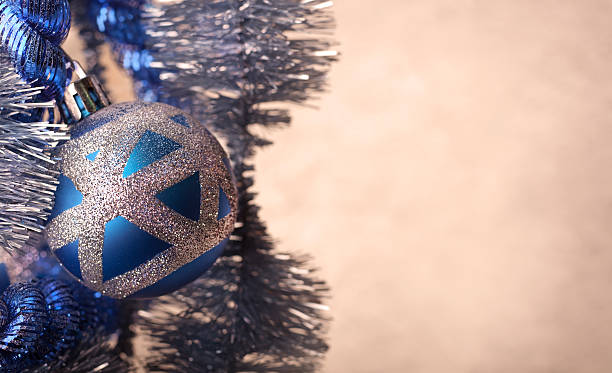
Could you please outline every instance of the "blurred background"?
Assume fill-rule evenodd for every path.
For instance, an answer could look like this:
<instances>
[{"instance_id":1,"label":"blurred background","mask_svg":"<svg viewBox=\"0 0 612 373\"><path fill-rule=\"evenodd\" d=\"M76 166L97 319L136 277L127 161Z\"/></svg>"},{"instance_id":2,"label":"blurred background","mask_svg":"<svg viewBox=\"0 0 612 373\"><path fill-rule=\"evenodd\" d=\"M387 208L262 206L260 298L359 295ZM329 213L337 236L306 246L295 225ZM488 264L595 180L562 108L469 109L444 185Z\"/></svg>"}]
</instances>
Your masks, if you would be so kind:
<instances>
[{"instance_id":1,"label":"blurred background","mask_svg":"<svg viewBox=\"0 0 612 373\"><path fill-rule=\"evenodd\" d=\"M327 93L314 103L319 109L295 108L292 127L267 133L275 143L257 155L257 187L264 217L280 249L312 254L316 266L332 286L330 345L324 372L498 373L581 372L609 372L612 366L612 229L612 68L611 1L529 0L359 0L335 1L341 59L333 68ZM131 98L120 70L111 70L109 87L116 102Z\"/></svg>"},{"instance_id":2,"label":"blurred background","mask_svg":"<svg viewBox=\"0 0 612 373\"><path fill-rule=\"evenodd\" d=\"M325 372L466 372L609 372L612 368L612 116L612 1L454 0L336 1L340 61L332 70L329 93L316 103L320 110L298 109L292 127L270 135L276 143L258 155L258 186L263 215L282 248L311 253L333 290L331 344Z\"/></svg>"}]
</instances>

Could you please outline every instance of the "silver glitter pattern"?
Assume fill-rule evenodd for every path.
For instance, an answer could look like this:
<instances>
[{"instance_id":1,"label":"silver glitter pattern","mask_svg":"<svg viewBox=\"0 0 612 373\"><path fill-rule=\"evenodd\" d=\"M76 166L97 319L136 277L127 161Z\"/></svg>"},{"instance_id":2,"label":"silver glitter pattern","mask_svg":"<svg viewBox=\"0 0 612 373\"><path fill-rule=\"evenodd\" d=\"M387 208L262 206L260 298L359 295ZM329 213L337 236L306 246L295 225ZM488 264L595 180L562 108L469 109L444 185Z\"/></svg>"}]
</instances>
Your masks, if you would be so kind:
<instances>
[{"instance_id":1,"label":"silver glitter pattern","mask_svg":"<svg viewBox=\"0 0 612 373\"><path fill-rule=\"evenodd\" d=\"M164 104L149 104L138 102L107 107L78 123L76 129L89 126L103 116L110 121L58 147L60 171L69 178L83 195L82 203L61 213L47 225L49 244L52 252L78 239L78 257L84 284L110 297L123 298L155 283L198 257L218 244L230 234L234 227L237 213L237 194L231 171L227 169L223 161L226 156L221 146L205 127L180 110ZM146 232L173 245L152 259L125 273L103 282L102 257L105 224L118 216L122 216ZM190 176L199 171L201 192L200 217L197 222L183 216L163 204L155 195ZM138 140L149 129L183 146L124 179L122 173ZM226 192L231 208L230 214L217 221L219 186ZM183 115L187 120L189 128L169 119L175 115ZM100 150L93 163L85 155Z\"/></svg>"}]
</instances>

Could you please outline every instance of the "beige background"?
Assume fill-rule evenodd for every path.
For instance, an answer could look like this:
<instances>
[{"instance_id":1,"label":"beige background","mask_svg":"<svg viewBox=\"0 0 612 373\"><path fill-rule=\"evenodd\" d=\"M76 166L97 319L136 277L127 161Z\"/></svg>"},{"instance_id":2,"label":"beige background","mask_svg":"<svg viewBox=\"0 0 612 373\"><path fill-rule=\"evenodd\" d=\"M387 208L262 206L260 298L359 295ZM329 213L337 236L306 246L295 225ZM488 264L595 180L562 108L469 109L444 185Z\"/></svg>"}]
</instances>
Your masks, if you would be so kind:
<instances>
[{"instance_id":1,"label":"beige background","mask_svg":"<svg viewBox=\"0 0 612 373\"><path fill-rule=\"evenodd\" d=\"M316 102L320 110L296 109L293 127L268 134L277 143L257 156L259 201L272 234L279 239L279 248L311 253L333 288L330 349L324 372L497 373L568 373L611 372L612 363L612 174L612 1L539 0L337 0L336 11L342 60L332 69L330 92ZM114 85L114 95L126 93Z\"/></svg>"},{"instance_id":2,"label":"beige background","mask_svg":"<svg viewBox=\"0 0 612 373\"><path fill-rule=\"evenodd\" d=\"M459 373L612 372L612 45L612 1L456 0L439 1L421 0L337 0L336 11L342 60L331 73L331 92L321 97L319 111L297 110L292 128L271 135L276 143L258 156L258 185L264 216L281 247L312 253L333 287L331 345L325 372L362 372Z\"/></svg>"}]
</instances>

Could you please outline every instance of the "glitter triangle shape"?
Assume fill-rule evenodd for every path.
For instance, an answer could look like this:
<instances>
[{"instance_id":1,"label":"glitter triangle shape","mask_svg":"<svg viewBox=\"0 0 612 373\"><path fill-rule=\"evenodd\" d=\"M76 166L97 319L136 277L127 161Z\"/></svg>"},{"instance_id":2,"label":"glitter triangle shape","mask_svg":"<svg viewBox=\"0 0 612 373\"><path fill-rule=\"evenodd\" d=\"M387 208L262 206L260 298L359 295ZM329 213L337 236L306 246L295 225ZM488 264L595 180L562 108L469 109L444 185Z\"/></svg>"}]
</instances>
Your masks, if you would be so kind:
<instances>
[{"instance_id":1,"label":"glitter triangle shape","mask_svg":"<svg viewBox=\"0 0 612 373\"><path fill-rule=\"evenodd\" d=\"M86 156L86 157L89 161L93 162L99 153L101 151L99 150L96 151L91 153Z\"/></svg>"},{"instance_id":2,"label":"glitter triangle shape","mask_svg":"<svg viewBox=\"0 0 612 373\"><path fill-rule=\"evenodd\" d=\"M102 260L103 282L129 271L148 261L171 246L168 242L159 239L146 232L122 216L118 216L107 223L105 227L103 248L102 251Z\"/></svg>"},{"instance_id":3,"label":"glitter triangle shape","mask_svg":"<svg viewBox=\"0 0 612 373\"><path fill-rule=\"evenodd\" d=\"M78 257L78 253L79 241L78 239L66 245L55 250L55 254L65 268L72 274L77 278L82 279L82 276L80 268L80 263Z\"/></svg>"},{"instance_id":4,"label":"glitter triangle shape","mask_svg":"<svg viewBox=\"0 0 612 373\"><path fill-rule=\"evenodd\" d=\"M79 191L77 189L72 180L63 174L60 174L58 179L59 183L55 195L55 202L49 217L48 221L56 217L65 211L82 203L83 199L83 194Z\"/></svg>"},{"instance_id":5,"label":"glitter triangle shape","mask_svg":"<svg viewBox=\"0 0 612 373\"><path fill-rule=\"evenodd\" d=\"M201 193L199 175L199 171L189 177L157 194L156 197L160 200L167 206L182 215L194 221L198 221L200 216L200 199Z\"/></svg>"},{"instance_id":6,"label":"glitter triangle shape","mask_svg":"<svg viewBox=\"0 0 612 373\"><path fill-rule=\"evenodd\" d=\"M218 211L217 220L221 220L231 212L231 209L228 197L221 187L219 187L219 192Z\"/></svg>"},{"instance_id":7,"label":"glitter triangle shape","mask_svg":"<svg viewBox=\"0 0 612 373\"><path fill-rule=\"evenodd\" d=\"M123 171L123 177L125 178L137 172L143 168L173 152L182 146L169 138L149 130L147 130L140 138L133 150Z\"/></svg>"},{"instance_id":8,"label":"glitter triangle shape","mask_svg":"<svg viewBox=\"0 0 612 373\"><path fill-rule=\"evenodd\" d=\"M188 128L190 127L187 121L186 117L180 114L179 114L172 116L170 119L179 124L183 126Z\"/></svg>"}]
</instances>

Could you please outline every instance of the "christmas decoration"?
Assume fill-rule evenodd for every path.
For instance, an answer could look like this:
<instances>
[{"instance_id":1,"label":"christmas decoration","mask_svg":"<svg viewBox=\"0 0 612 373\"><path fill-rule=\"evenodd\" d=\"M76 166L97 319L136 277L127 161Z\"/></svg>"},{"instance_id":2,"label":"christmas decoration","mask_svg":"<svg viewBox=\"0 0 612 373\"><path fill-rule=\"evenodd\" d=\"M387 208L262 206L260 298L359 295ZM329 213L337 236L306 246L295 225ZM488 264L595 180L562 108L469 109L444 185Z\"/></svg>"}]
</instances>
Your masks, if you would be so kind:
<instances>
[{"instance_id":1,"label":"christmas decoration","mask_svg":"<svg viewBox=\"0 0 612 373\"><path fill-rule=\"evenodd\" d=\"M75 148L56 165L64 173L49 228L49 245L75 278L101 292L94 292L66 279L78 306L81 317L78 335L68 334L66 340L48 339L49 350L38 358L36 343L23 343L26 359L15 365L19 372L127 372L128 365L152 372L220 372L255 371L306 372L316 370L327 348L325 341L326 321L324 301L329 291L324 281L317 280L306 258L276 251L254 204L251 158L257 147L271 143L255 134L254 127L288 124L288 110L274 108L274 102L302 102L324 88L324 77L336 55L326 33L334 27L329 10L331 0L216 0L210 1L72 0L90 70L101 72L100 47L109 41L121 65L131 72L139 99L167 103L176 109L155 104L123 104L104 120L97 117L111 109L91 79L67 89L64 82L74 68L59 47L62 31L70 22L57 11L68 5L60 0L0 0L0 24L5 24L2 44L23 79L44 89L36 99L39 103L52 96L57 98L65 120L73 123L72 138L59 147L57 153ZM163 284L176 262L156 267L154 258L173 248L153 245L148 257L139 249L115 255L105 282L105 247L107 229L119 232L119 228L178 246L174 240L201 240L183 248L189 258L202 248L207 262L221 256L205 275L168 295L144 302L130 297L156 295L176 288L199 274L188 270L181 281ZM184 204L189 193L172 190L172 185L195 191L195 171L200 181L200 218L212 222L224 213L221 195L226 197L230 213L206 228L209 234L198 231L193 205ZM60 278L65 276L44 250L30 268L31 273ZM229 160L213 149L205 149L211 135L193 130L204 125L224 139L230 151ZM144 273L141 282L123 277L118 287L105 285L141 266L160 270ZM162 132L157 122L134 124L127 114L155 115L167 132ZM152 343L146 351L133 348L131 339L140 335ZM231 162L238 194L227 189ZM148 150L135 157L135 167L126 167L140 143ZM131 126L135 127L121 144L114 135ZM116 307L101 293L126 298ZM167 167L180 154L185 155L178 170ZM238 220L230 237L223 221ZM176 235L161 237L160 230L177 228ZM113 196L99 192L102 184L112 187ZM204 180L199 166L205 162L209 178ZM205 140L203 148L194 149L198 136ZM9 350L6 361L22 358ZM168 223L167 215L187 224ZM141 216L135 224L128 214ZM118 154L112 167L112 154ZM155 175L155 170L169 171Z\"/></svg>"},{"instance_id":2,"label":"christmas decoration","mask_svg":"<svg viewBox=\"0 0 612 373\"><path fill-rule=\"evenodd\" d=\"M101 325L99 321L106 320L101 309L97 307L86 307L87 301L81 305L79 301L89 297L88 289L72 285L63 281L47 277L35 281L12 284L0 295L0 369L4 372L22 372L26 369L57 360L59 356L66 354L76 344L79 337L87 334L92 325ZM107 302L103 302L105 306L113 308Z\"/></svg>"},{"instance_id":3,"label":"christmas decoration","mask_svg":"<svg viewBox=\"0 0 612 373\"><path fill-rule=\"evenodd\" d=\"M41 91L21 81L10 65L10 61L6 56L0 55L0 246L8 252L21 249L31 236L42 231L42 225L52 206L52 196L56 183L56 173L52 169L53 161L48 151L51 146L59 141L67 138L64 125L52 125L47 122L31 121L31 115L36 109L53 106L51 102L33 103L33 98Z\"/></svg>"},{"instance_id":4,"label":"christmas decoration","mask_svg":"<svg viewBox=\"0 0 612 373\"><path fill-rule=\"evenodd\" d=\"M29 368L15 370L15 372L22 373L124 373L133 372L126 361L122 360L116 349L112 347L105 336L105 330L101 329L88 333L82 336L79 344L75 345L72 349L52 360L46 362L33 365Z\"/></svg>"},{"instance_id":5,"label":"christmas decoration","mask_svg":"<svg viewBox=\"0 0 612 373\"><path fill-rule=\"evenodd\" d=\"M72 140L56 148L61 174L54 208L47 229L50 248L66 268L88 287L115 298L156 296L173 291L202 274L221 253L235 222L237 198L228 161L222 148L205 127L176 108L162 104L128 103L106 107L78 122L71 130Z\"/></svg>"},{"instance_id":6,"label":"christmas decoration","mask_svg":"<svg viewBox=\"0 0 612 373\"><path fill-rule=\"evenodd\" d=\"M64 88L70 80L69 60L59 46L67 37L70 27L70 11L68 0L42 0L36 1L14 0L3 0L0 4L0 17L2 41L4 45L9 47L5 49L10 57L18 73L28 82L34 82L36 87L43 87L43 98L48 100L61 96Z\"/></svg>"},{"instance_id":7,"label":"christmas decoration","mask_svg":"<svg viewBox=\"0 0 612 373\"><path fill-rule=\"evenodd\" d=\"M51 102L33 102L34 98L41 92L41 88L34 88L22 81L11 65L11 60L0 51L0 291L7 287L10 280L25 280L33 274L26 268L34 261L38 259L38 252L34 245L40 238L44 224L53 204L53 193L57 184L57 173L53 168L54 161L48 151L58 141L67 139L66 126L40 121L37 117L37 111L53 106Z\"/></svg>"},{"instance_id":8,"label":"christmas decoration","mask_svg":"<svg viewBox=\"0 0 612 373\"><path fill-rule=\"evenodd\" d=\"M57 44L66 37L69 27L69 13L66 3L57 2L57 6L50 6L45 2L42 7L62 26L54 28L38 19L33 10L33 2L0 1L0 35L4 45L14 46L0 52L0 248L0 290L6 286L9 278L18 279L28 274L26 268L37 256L34 244L40 237L44 223L53 203L52 196L57 183L57 173L52 168L54 162L49 153L49 149L61 140L67 139L65 126L53 124L40 120L40 112L53 106L52 102L46 102L64 81L62 74L67 70L54 68L62 63L57 57ZM23 81L17 73L21 74L28 81L38 80L34 87ZM49 51L44 55L33 51L42 46ZM20 254L20 260L15 259Z\"/></svg>"}]
</instances>

